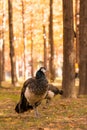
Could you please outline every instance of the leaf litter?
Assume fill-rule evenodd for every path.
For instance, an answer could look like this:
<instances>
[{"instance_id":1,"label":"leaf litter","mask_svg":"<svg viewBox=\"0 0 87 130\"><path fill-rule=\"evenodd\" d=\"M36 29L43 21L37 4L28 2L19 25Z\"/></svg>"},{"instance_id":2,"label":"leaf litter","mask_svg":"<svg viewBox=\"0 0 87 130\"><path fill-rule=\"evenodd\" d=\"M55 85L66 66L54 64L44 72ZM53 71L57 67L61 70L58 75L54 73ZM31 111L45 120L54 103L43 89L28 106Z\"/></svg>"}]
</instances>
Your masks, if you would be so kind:
<instances>
[{"instance_id":1,"label":"leaf litter","mask_svg":"<svg viewBox=\"0 0 87 130\"><path fill-rule=\"evenodd\" d=\"M0 87L0 130L20 130L87 130L87 98L85 97L83 97L75 99L61 99L61 97L59 96L57 96L52 100L47 108L45 108L43 107L47 104L46 103L44 100L42 103L38 108L41 115L41 117L37 119L37 118L34 117L34 113L33 111L29 112L29 111L22 114L17 114L14 109L16 104L18 101L20 93L20 90L16 89L9 89L7 92L7 90L3 88L2 90Z\"/></svg>"}]
</instances>

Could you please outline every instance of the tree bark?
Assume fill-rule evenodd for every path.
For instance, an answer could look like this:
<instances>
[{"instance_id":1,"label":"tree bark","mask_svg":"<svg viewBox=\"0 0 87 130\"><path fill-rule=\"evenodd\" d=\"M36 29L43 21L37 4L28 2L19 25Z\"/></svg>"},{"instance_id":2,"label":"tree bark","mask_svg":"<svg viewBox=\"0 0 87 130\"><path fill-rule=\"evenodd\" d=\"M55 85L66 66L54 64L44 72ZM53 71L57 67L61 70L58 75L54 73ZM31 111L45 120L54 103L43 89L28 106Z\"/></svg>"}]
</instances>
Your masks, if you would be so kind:
<instances>
[{"instance_id":1,"label":"tree bark","mask_svg":"<svg viewBox=\"0 0 87 130\"><path fill-rule=\"evenodd\" d=\"M2 52L0 48L0 86L1 86L2 76L2 63L1 62L2 62L1 58L2 56Z\"/></svg>"},{"instance_id":2,"label":"tree bark","mask_svg":"<svg viewBox=\"0 0 87 130\"><path fill-rule=\"evenodd\" d=\"M31 75L33 78L34 74L34 58L33 60L34 56L33 51L34 47L34 43L33 32L33 23L32 25L33 21L33 12L31 11L30 17L31 19L30 24L31 22L30 27L30 34L31 46Z\"/></svg>"},{"instance_id":3,"label":"tree bark","mask_svg":"<svg viewBox=\"0 0 87 130\"><path fill-rule=\"evenodd\" d=\"M1 1L2 9L3 13L2 14L2 22L1 20L2 24L1 22L2 26L2 29L0 33L1 35L0 34L1 38L0 36L1 41L0 45L1 53L1 59L0 57L1 63L1 72L0 70L1 76L1 81L4 81L5 79L5 59L4 52L5 54L4 49L5 49L4 38L4 22L5 18L4 17L5 9L5 5L4 1Z\"/></svg>"},{"instance_id":4,"label":"tree bark","mask_svg":"<svg viewBox=\"0 0 87 130\"><path fill-rule=\"evenodd\" d=\"M25 14L24 9L24 1L22 0L22 19L23 31L23 39L24 51L24 79L26 79L26 35L25 37L26 33L25 35L25 29L24 16L24 12Z\"/></svg>"},{"instance_id":5,"label":"tree bark","mask_svg":"<svg viewBox=\"0 0 87 130\"><path fill-rule=\"evenodd\" d=\"M70 98L76 97L75 90L75 59L74 44L74 33L73 29L74 31L73 22L73 2L74 1L70 0L69 1L63 0L63 78L62 85L64 92L63 96L64 98L68 98L72 97Z\"/></svg>"},{"instance_id":6,"label":"tree bark","mask_svg":"<svg viewBox=\"0 0 87 130\"><path fill-rule=\"evenodd\" d=\"M87 0L80 0L80 35L79 39L80 43L79 48L79 55L80 59L79 68L79 77L80 81L79 88L79 95L86 94L87 94Z\"/></svg>"},{"instance_id":7,"label":"tree bark","mask_svg":"<svg viewBox=\"0 0 87 130\"><path fill-rule=\"evenodd\" d=\"M46 49L47 51L46 46L46 34L45 25L43 23L43 35L44 47L44 67L48 68L47 67L47 52Z\"/></svg>"},{"instance_id":8,"label":"tree bark","mask_svg":"<svg viewBox=\"0 0 87 130\"><path fill-rule=\"evenodd\" d=\"M5 39L4 34L5 32L4 31L5 17L5 4L3 0L2 4L3 12L2 25L2 37L3 41L2 50L2 81L5 81Z\"/></svg>"},{"instance_id":9,"label":"tree bark","mask_svg":"<svg viewBox=\"0 0 87 130\"><path fill-rule=\"evenodd\" d=\"M54 80L54 49L53 36L53 9L52 4L53 6L53 0L50 0L50 10L49 23L49 39L50 51L50 55L49 64L50 78L52 80Z\"/></svg>"},{"instance_id":10,"label":"tree bark","mask_svg":"<svg viewBox=\"0 0 87 130\"><path fill-rule=\"evenodd\" d=\"M2 81L5 81L5 46L4 41L4 37L3 35L3 40L2 53Z\"/></svg>"},{"instance_id":11,"label":"tree bark","mask_svg":"<svg viewBox=\"0 0 87 130\"><path fill-rule=\"evenodd\" d=\"M79 14L80 4L80 0L76 0L75 7L75 18L76 32L76 63L80 64L79 63Z\"/></svg>"},{"instance_id":12,"label":"tree bark","mask_svg":"<svg viewBox=\"0 0 87 130\"><path fill-rule=\"evenodd\" d=\"M11 67L11 72L12 84L15 85L16 85L17 80L16 73L16 66L15 57L14 46L13 41L14 43L13 38L14 38L13 35L13 25L12 12L12 1L10 0L8 0L8 10L9 24L9 40L10 44L9 42L10 46L10 53Z\"/></svg>"}]
</instances>

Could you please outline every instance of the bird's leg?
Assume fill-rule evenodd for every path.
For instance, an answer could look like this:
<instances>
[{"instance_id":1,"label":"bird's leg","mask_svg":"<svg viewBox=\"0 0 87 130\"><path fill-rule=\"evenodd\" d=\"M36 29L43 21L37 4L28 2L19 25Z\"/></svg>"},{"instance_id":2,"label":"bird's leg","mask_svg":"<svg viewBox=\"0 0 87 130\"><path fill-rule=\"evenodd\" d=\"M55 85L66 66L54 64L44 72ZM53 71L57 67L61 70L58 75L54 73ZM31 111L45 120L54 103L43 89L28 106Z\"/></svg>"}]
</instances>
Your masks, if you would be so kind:
<instances>
[{"instance_id":1,"label":"bird's leg","mask_svg":"<svg viewBox=\"0 0 87 130\"><path fill-rule=\"evenodd\" d=\"M35 113L35 117L39 117L38 109L34 106L33 107Z\"/></svg>"},{"instance_id":2,"label":"bird's leg","mask_svg":"<svg viewBox=\"0 0 87 130\"><path fill-rule=\"evenodd\" d=\"M47 99L46 102L46 106L48 107L50 103L51 99Z\"/></svg>"}]
</instances>

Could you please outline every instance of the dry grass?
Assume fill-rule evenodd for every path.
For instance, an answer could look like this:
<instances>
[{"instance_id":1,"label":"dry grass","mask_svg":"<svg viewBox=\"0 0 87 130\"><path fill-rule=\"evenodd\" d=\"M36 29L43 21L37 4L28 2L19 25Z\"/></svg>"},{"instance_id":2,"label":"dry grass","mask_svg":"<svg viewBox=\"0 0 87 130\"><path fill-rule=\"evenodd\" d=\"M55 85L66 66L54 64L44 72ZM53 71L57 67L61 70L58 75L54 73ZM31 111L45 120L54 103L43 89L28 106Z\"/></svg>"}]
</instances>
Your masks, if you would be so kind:
<instances>
[{"instance_id":1,"label":"dry grass","mask_svg":"<svg viewBox=\"0 0 87 130\"><path fill-rule=\"evenodd\" d=\"M47 108L44 108L45 104L45 101L43 101L39 108L38 108L41 115L41 117L37 119L36 117L35 119L34 113L33 111L29 112L29 111L23 114L16 114L14 110L15 106L19 99L21 87L12 88L6 87L1 87L0 90L0 130L87 130L87 98L85 97L80 98L76 99L70 99L64 100L66 99L61 99L59 95L57 96L52 100Z\"/></svg>"}]
</instances>

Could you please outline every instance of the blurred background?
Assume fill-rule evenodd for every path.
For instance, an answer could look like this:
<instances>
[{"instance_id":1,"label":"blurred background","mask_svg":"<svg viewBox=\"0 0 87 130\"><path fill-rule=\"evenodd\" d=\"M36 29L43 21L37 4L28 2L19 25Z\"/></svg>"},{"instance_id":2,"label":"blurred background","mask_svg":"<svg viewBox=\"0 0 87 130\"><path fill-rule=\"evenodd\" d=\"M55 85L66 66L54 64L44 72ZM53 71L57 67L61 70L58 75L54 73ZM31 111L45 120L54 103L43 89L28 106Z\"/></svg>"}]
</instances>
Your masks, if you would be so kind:
<instances>
[{"instance_id":1,"label":"blurred background","mask_svg":"<svg viewBox=\"0 0 87 130\"><path fill-rule=\"evenodd\" d=\"M63 32L62 5L62 1L60 0L56 0L50 5L50 2L46 0L20 0L16 0L9 2L8 0L1 0L0 3L0 50L1 67L0 71L2 74L4 79L7 80L11 78L11 69L10 56L14 55L16 70L16 75L18 80L20 80L23 78L27 79L29 77L34 76L34 75L36 71L40 66L45 66L49 71L50 58L53 54L54 64L53 66L55 78L58 77L62 78L62 72L63 52ZM50 14L50 6L51 6L53 10L52 13L52 19L53 29L52 33L53 39L53 49L51 50L50 42L49 38ZM13 47L14 52L9 50L13 50L10 48ZM10 43L10 42L12 42L12 47ZM49 74L48 77L50 77ZM11 21L10 23L8 22ZM10 2L10 6L9 5Z\"/></svg>"}]
</instances>

